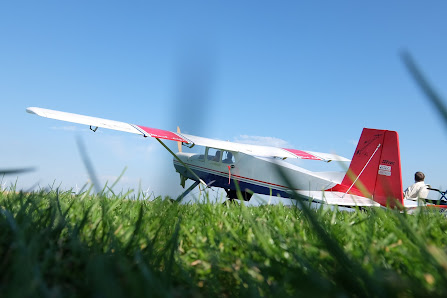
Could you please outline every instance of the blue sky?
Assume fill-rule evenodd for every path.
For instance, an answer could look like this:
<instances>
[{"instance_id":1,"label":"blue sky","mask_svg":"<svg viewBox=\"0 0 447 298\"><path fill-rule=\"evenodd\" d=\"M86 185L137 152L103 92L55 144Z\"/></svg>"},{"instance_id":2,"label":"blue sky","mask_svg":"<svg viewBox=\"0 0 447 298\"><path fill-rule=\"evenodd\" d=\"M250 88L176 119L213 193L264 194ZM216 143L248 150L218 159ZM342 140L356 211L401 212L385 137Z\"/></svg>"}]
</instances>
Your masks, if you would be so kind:
<instances>
[{"instance_id":1,"label":"blue sky","mask_svg":"<svg viewBox=\"0 0 447 298\"><path fill-rule=\"evenodd\" d=\"M404 188L412 183L414 171L426 172L427 182L436 187L447 188L445 154L447 147L447 134L439 117L409 75L399 55L402 50L410 52L437 91L446 98L447 82L447 22L445 1L377 1L373 2L345 1L244 1L43 1L1 1L0 6L0 129L1 135L0 168L35 166L37 171L19 176L18 185L24 188L37 184L43 187L55 183L65 188L84 185L88 177L76 144L76 136L81 136L101 182L114 180L127 165L127 171L118 187L149 190L159 194L180 194L179 179L173 168L171 156L155 141L128 134L104 130L91 133L87 127L41 118L25 113L26 107L35 106L106 118L174 131L178 124L186 133L227 140L273 141L298 149L335 153L350 158L363 127L396 130L400 136L402 169ZM14 182L16 178L8 175L2 184Z\"/></svg>"}]
</instances>

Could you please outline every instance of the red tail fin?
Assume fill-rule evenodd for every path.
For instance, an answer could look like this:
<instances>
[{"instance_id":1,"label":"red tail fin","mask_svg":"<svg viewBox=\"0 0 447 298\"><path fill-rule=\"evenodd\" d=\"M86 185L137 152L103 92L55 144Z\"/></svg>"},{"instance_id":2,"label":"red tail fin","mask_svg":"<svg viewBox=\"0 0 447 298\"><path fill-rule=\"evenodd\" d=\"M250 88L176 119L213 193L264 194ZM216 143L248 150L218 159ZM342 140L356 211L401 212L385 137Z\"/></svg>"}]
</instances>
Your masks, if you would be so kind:
<instances>
[{"instance_id":1,"label":"red tail fin","mask_svg":"<svg viewBox=\"0 0 447 298\"><path fill-rule=\"evenodd\" d=\"M396 201L403 205L403 193L401 172L399 142L398 135L396 131L381 130L364 128L354 154L348 171L340 185L335 186L332 190L350 193L371 198L383 206L388 206L392 207L396 206Z\"/></svg>"}]
</instances>

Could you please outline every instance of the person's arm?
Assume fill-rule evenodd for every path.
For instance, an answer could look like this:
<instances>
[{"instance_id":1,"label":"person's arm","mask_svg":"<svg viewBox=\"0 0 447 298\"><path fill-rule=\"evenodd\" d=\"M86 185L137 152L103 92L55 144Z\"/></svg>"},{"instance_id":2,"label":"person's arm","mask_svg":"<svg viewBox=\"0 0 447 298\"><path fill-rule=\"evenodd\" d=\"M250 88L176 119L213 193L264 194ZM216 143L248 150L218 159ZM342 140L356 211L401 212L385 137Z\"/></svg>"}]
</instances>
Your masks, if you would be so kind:
<instances>
[{"instance_id":1,"label":"person's arm","mask_svg":"<svg viewBox=\"0 0 447 298\"><path fill-rule=\"evenodd\" d=\"M417 197L418 190L415 186L415 184L414 184L410 186L404 191L404 199L407 199L416 200L418 196Z\"/></svg>"}]
</instances>

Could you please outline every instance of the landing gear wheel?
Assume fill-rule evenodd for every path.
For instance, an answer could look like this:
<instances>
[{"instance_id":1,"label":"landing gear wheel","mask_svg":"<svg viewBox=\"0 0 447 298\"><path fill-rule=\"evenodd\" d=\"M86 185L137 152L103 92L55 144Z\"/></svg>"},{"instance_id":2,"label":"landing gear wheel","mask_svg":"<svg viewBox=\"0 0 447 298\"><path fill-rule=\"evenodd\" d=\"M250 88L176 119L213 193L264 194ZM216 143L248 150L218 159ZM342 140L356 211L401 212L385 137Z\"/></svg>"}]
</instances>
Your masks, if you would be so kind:
<instances>
[{"instance_id":1,"label":"landing gear wheel","mask_svg":"<svg viewBox=\"0 0 447 298\"><path fill-rule=\"evenodd\" d=\"M225 190L227 194L227 198L228 198L230 202L232 202L236 199L238 199L237 192L236 190L226 189ZM242 197L244 201L250 201L252 194L245 191L241 191L243 192L240 192Z\"/></svg>"}]
</instances>

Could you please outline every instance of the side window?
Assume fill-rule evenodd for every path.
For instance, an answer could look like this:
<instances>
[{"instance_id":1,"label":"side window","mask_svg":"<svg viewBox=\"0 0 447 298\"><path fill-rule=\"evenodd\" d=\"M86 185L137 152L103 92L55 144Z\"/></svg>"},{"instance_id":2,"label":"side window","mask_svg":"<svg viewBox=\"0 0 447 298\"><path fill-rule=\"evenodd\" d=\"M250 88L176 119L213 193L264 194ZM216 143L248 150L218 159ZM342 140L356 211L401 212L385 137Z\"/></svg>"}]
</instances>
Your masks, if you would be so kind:
<instances>
[{"instance_id":1,"label":"side window","mask_svg":"<svg viewBox=\"0 0 447 298\"><path fill-rule=\"evenodd\" d=\"M218 149L212 148L208 148L207 159L207 160L216 162L220 162L222 154L222 151Z\"/></svg>"},{"instance_id":2,"label":"side window","mask_svg":"<svg viewBox=\"0 0 447 298\"><path fill-rule=\"evenodd\" d=\"M235 158L233 153L229 151L223 151L223 153L222 162L227 164L231 164L235 163Z\"/></svg>"},{"instance_id":3,"label":"side window","mask_svg":"<svg viewBox=\"0 0 447 298\"><path fill-rule=\"evenodd\" d=\"M200 161L204 161L205 159L206 149L204 148L203 147L200 153L199 152L200 156L199 154L198 158Z\"/></svg>"}]
</instances>

